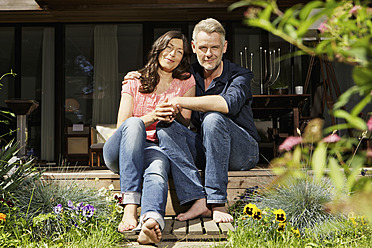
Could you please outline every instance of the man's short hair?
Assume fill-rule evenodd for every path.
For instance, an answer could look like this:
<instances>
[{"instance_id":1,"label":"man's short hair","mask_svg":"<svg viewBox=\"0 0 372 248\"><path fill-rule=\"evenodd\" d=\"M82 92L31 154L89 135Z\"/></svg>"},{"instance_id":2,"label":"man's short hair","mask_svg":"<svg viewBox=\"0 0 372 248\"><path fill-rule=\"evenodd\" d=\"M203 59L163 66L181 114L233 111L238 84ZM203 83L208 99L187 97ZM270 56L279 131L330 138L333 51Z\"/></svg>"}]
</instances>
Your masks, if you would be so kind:
<instances>
[{"instance_id":1,"label":"man's short hair","mask_svg":"<svg viewBox=\"0 0 372 248\"><path fill-rule=\"evenodd\" d=\"M216 20L212 18L206 18L208 19L201 20L194 28L192 38L196 43L196 37L199 32L203 31L209 34L213 33L214 32L218 33L221 37L221 39L222 45L225 41L225 38L226 34L225 30L221 23Z\"/></svg>"}]
</instances>

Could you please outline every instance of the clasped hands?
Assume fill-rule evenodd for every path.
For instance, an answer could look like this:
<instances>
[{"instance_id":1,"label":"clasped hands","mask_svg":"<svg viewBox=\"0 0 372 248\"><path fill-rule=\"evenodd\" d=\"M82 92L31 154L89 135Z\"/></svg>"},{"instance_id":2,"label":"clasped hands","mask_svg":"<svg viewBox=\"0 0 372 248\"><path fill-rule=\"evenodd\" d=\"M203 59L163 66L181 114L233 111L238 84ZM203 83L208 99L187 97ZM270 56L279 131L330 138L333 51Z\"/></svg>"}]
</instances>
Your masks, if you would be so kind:
<instances>
[{"instance_id":1,"label":"clasped hands","mask_svg":"<svg viewBox=\"0 0 372 248\"><path fill-rule=\"evenodd\" d=\"M175 104L170 101L169 103L167 99L162 103L158 104L155 108L155 114L158 121L162 121L170 123L170 122L174 121L178 113L180 113L182 109L179 105Z\"/></svg>"},{"instance_id":2,"label":"clasped hands","mask_svg":"<svg viewBox=\"0 0 372 248\"><path fill-rule=\"evenodd\" d=\"M157 105L154 111L155 117L157 121L162 121L167 122L169 123L174 121L178 113L179 113L183 110L182 109L179 105L175 103L175 99L170 100L169 102L167 98L164 102ZM126 84L127 80L134 79L138 79L142 76L141 75L138 71L132 71L128 73L127 73L122 82L122 84Z\"/></svg>"}]
</instances>

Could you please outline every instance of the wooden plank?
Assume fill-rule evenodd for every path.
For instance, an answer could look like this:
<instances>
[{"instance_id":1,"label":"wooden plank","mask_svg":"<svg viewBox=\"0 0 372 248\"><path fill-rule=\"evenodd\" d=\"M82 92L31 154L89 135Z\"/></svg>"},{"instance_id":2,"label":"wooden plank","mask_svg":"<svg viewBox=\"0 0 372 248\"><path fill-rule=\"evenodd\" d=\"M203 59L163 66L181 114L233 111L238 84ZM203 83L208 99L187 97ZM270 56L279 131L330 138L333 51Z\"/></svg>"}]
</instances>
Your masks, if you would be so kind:
<instances>
[{"instance_id":1,"label":"wooden plank","mask_svg":"<svg viewBox=\"0 0 372 248\"><path fill-rule=\"evenodd\" d=\"M229 177L228 179L228 183L227 187L228 189L235 188L246 188L258 185L262 185L270 183L274 178L273 176L255 176L253 177Z\"/></svg>"},{"instance_id":2,"label":"wooden plank","mask_svg":"<svg viewBox=\"0 0 372 248\"><path fill-rule=\"evenodd\" d=\"M174 218L172 217L165 217L165 225L164 229L162 233L162 240L172 240L176 238L175 235L173 235L172 231L174 223Z\"/></svg>"},{"instance_id":3,"label":"wooden plank","mask_svg":"<svg viewBox=\"0 0 372 248\"><path fill-rule=\"evenodd\" d=\"M250 177L261 176L265 176L274 175L274 174L271 169L251 169L253 170L245 171L228 171L228 176L231 177Z\"/></svg>"},{"instance_id":4,"label":"wooden plank","mask_svg":"<svg viewBox=\"0 0 372 248\"><path fill-rule=\"evenodd\" d=\"M179 239L184 238L186 236L187 226L187 222L185 221L181 221L175 220L173 224L173 232L172 232L174 236L175 236Z\"/></svg>"},{"instance_id":5,"label":"wooden plank","mask_svg":"<svg viewBox=\"0 0 372 248\"><path fill-rule=\"evenodd\" d=\"M199 218L191 220L188 221L188 234L191 235L195 236L196 235L203 235L203 229L201 221L201 219Z\"/></svg>"},{"instance_id":6,"label":"wooden plank","mask_svg":"<svg viewBox=\"0 0 372 248\"><path fill-rule=\"evenodd\" d=\"M216 225L218 225L222 233L222 234L227 235L227 234L229 230L233 231L234 229L233 225L230 223L219 223Z\"/></svg>"},{"instance_id":7,"label":"wooden plank","mask_svg":"<svg viewBox=\"0 0 372 248\"><path fill-rule=\"evenodd\" d=\"M220 233L219 227L217 225L211 218L202 218L203 222L203 225L205 229L206 234L209 235L219 235Z\"/></svg>"}]
</instances>

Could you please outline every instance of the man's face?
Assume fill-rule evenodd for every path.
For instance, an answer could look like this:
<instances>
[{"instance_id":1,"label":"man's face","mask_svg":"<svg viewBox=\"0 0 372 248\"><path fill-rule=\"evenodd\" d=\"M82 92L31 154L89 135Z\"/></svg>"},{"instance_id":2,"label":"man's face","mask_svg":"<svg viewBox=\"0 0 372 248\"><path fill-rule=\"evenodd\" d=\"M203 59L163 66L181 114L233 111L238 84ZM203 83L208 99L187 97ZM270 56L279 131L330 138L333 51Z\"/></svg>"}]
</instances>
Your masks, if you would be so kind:
<instances>
[{"instance_id":1,"label":"man's face","mask_svg":"<svg viewBox=\"0 0 372 248\"><path fill-rule=\"evenodd\" d=\"M211 33L207 33L202 31L197 34L195 41L192 41L192 48L194 53L196 53L199 64L206 70L213 70L217 69L220 64L222 60L223 55L226 51L227 47L227 41L225 41L223 45L221 41L221 36L215 32Z\"/></svg>"}]
</instances>

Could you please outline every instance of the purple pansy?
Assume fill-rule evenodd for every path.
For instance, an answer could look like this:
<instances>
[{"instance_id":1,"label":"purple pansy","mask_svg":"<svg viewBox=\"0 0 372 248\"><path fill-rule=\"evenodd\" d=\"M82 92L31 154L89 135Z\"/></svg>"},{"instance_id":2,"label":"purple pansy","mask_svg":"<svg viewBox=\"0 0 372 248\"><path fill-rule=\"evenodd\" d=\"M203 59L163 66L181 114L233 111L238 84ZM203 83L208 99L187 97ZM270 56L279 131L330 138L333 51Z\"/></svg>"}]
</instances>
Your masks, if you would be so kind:
<instances>
[{"instance_id":1,"label":"purple pansy","mask_svg":"<svg viewBox=\"0 0 372 248\"><path fill-rule=\"evenodd\" d=\"M92 205L88 204L85 207L84 205L82 212L83 216L88 217L88 218L92 217L95 211L95 209Z\"/></svg>"},{"instance_id":2,"label":"purple pansy","mask_svg":"<svg viewBox=\"0 0 372 248\"><path fill-rule=\"evenodd\" d=\"M62 204L59 204L53 208L55 214L60 214L61 213L63 209Z\"/></svg>"}]
</instances>

